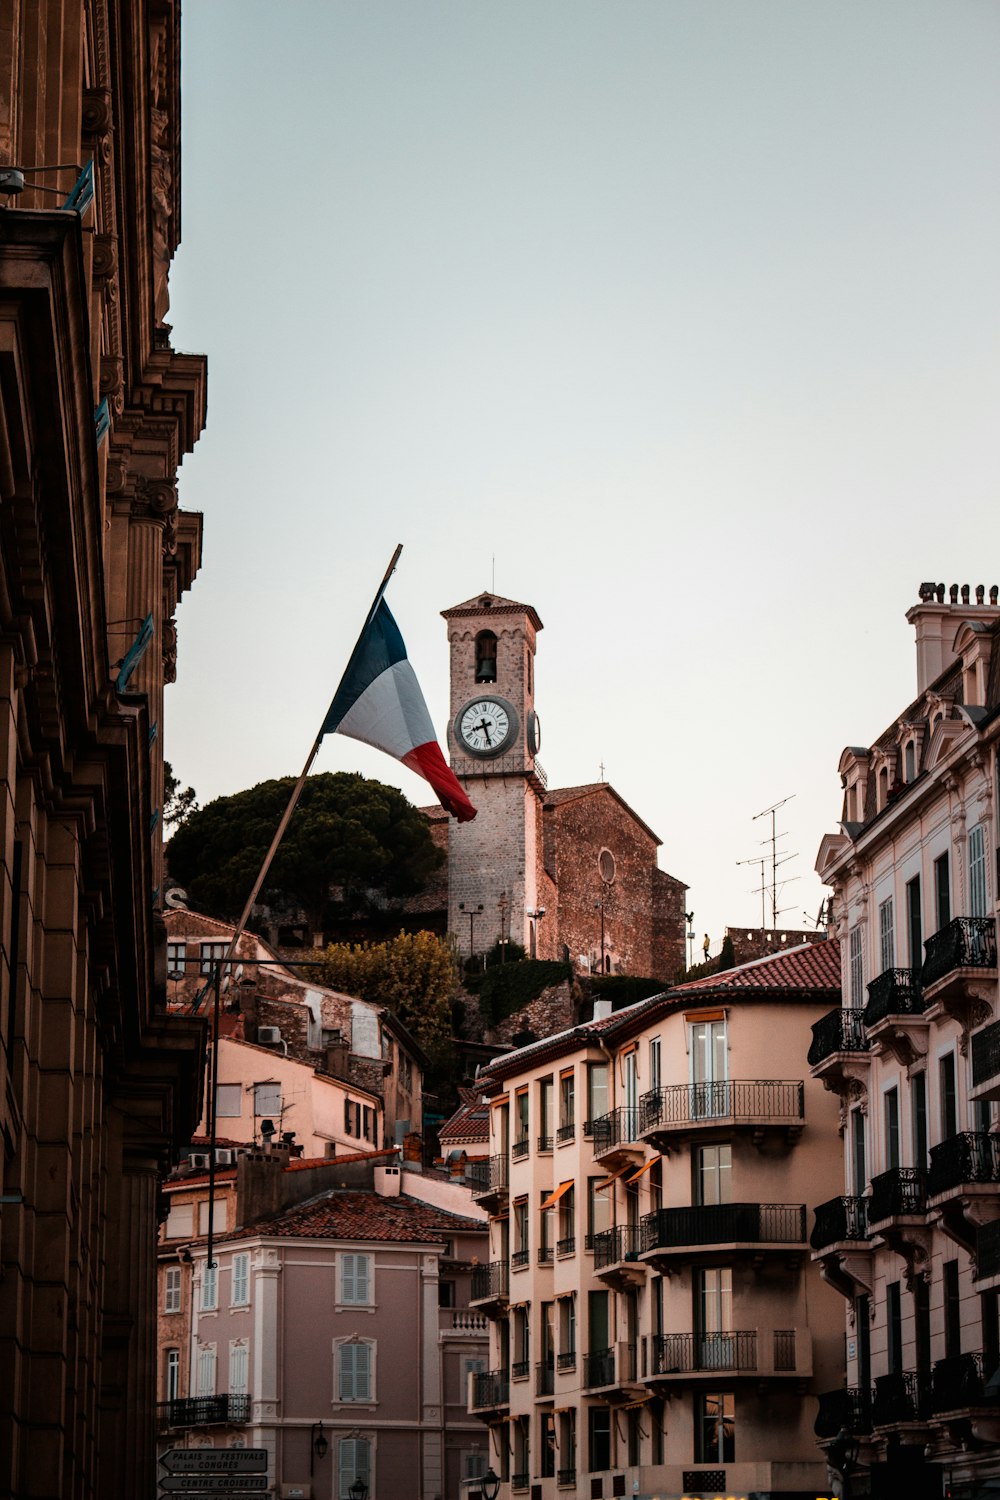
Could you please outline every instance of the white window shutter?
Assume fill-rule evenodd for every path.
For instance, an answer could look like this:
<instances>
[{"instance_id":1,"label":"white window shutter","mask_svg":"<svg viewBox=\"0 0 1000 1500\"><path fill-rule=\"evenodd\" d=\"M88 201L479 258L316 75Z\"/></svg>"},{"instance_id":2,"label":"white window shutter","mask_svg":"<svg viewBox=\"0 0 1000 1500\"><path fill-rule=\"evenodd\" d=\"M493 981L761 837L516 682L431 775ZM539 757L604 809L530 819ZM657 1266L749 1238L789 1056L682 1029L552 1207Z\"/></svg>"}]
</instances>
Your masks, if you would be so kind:
<instances>
[{"instance_id":1,"label":"white window shutter","mask_svg":"<svg viewBox=\"0 0 1000 1500\"><path fill-rule=\"evenodd\" d=\"M356 1399L355 1356L358 1346L348 1343L340 1345L339 1354L340 1371L339 1390L339 1400L344 1401L352 1401Z\"/></svg>"},{"instance_id":2,"label":"white window shutter","mask_svg":"<svg viewBox=\"0 0 1000 1500\"><path fill-rule=\"evenodd\" d=\"M355 1400L370 1400L372 1395L371 1388L371 1345L367 1343L361 1343L354 1346L355 1352Z\"/></svg>"},{"instance_id":3,"label":"white window shutter","mask_svg":"<svg viewBox=\"0 0 1000 1500\"><path fill-rule=\"evenodd\" d=\"M216 1349L214 1344L202 1346L199 1350L197 1368L197 1395L202 1396L210 1396L215 1394Z\"/></svg>"},{"instance_id":4,"label":"white window shutter","mask_svg":"<svg viewBox=\"0 0 1000 1500\"><path fill-rule=\"evenodd\" d=\"M355 1256L351 1254L343 1254L341 1258L341 1278L340 1301L347 1303L356 1301L355 1290Z\"/></svg>"},{"instance_id":5,"label":"white window shutter","mask_svg":"<svg viewBox=\"0 0 1000 1500\"><path fill-rule=\"evenodd\" d=\"M357 1255L355 1259L355 1282L356 1286L355 1301L366 1305L369 1301L369 1259L367 1255Z\"/></svg>"},{"instance_id":6,"label":"white window shutter","mask_svg":"<svg viewBox=\"0 0 1000 1500\"><path fill-rule=\"evenodd\" d=\"M245 1342L241 1341L230 1345L230 1357L229 1390L230 1394L246 1394L248 1387L248 1348Z\"/></svg>"}]
</instances>

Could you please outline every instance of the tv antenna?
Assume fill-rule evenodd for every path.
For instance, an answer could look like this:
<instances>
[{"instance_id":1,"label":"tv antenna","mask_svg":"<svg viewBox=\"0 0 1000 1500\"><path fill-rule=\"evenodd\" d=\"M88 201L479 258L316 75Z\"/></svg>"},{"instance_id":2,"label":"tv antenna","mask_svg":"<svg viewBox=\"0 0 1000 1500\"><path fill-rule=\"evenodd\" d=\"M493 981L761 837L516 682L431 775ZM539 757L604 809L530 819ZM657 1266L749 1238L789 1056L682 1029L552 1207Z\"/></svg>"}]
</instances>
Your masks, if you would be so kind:
<instances>
[{"instance_id":1,"label":"tv antenna","mask_svg":"<svg viewBox=\"0 0 1000 1500\"><path fill-rule=\"evenodd\" d=\"M799 876L785 877L779 884L777 872L780 867L798 857L796 853L785 853L778 850L778 839L786 836L785 831L778 833L776 825L776 813L797 795L791 794L753 816L753 822L769 816L771 823L771 835L760 842L765 845L770 844L771 881L769 888L765 883L764 870L767 860L759 857L761 865L762 924L766 928L764 894L770 888L772 929L777 929L778 917L790 908L778 908L779 893L786 885L797 880Z\"/></svg>"}]
</instances>

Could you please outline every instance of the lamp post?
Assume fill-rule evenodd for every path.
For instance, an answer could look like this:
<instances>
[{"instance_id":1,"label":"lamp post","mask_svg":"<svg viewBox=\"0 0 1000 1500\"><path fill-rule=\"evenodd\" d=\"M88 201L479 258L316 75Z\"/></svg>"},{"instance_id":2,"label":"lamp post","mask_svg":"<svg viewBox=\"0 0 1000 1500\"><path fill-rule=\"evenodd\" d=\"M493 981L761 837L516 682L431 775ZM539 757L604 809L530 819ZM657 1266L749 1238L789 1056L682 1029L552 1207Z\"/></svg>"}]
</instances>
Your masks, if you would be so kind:
<instances>
[{"instance_id":1,"label":"lamp post","mask_svg":"<svg viewBox=\"0 0 1000 1500\"><path fill-rule=\"evenodd\" d=\"M484 1500L496 1500L500 1486L500 1479L491 1466L480 1479L480 1488Z\"/></svg>"},{"instance_id":2,"label":"lamp post","mask_svg":"<svg viewBox=\"0 0 1000 1500\"><path fill-rule=\"evenodd\" d=\"M842 1482L841 1487L842 1500L850 1500L850 1485L851 1475L856 1465L860 1450L859 1440L843 1425L828 1450L828 1458L832 1466L840 1473Z\"/></svg>"},{"instance_id":3,"label":"lamp post","mask_svg":"<svg viewBox=\"0 0 1000 1500\"><path fill-rule=\"evenodd\" d=\"M476 919L483 911L483 904L481 903L466 910L465 902L459 902L459 908L468 918L470 925L470 960L475 959L474 938L474 924Z\"/></svg>"},{"instance_id":4,"label":"lamp post","mask_svg":"<svg viewBox=\"0 0 1000 1500\"><path fill-rule=\"evenodd\" d=\"M318 1423L313 1424L310 1430L310 1477L314 1476L315 1458L323 1459L328 1452L329 1444L324 1432L322 1420Z\"/></svg>"}]
</instances>

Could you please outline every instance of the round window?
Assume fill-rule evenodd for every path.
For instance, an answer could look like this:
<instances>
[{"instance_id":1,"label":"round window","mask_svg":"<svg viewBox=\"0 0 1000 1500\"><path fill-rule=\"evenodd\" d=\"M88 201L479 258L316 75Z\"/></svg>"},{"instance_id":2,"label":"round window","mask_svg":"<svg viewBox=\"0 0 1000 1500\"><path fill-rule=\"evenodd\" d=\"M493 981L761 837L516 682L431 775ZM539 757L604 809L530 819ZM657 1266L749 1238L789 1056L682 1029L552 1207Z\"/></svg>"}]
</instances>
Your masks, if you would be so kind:
<instances>
[{"instance_id":1,"label":"round window","mask_svg":"<svg viewBox=\"0 0 1000 1500\"><path fill-rule=\"evenodd\" d=\"M604 883L610 884L614 881L616 873L616 862L610 850L603 848L600 853L598 862L600 877Z\"/></svg>"}]
</instances>

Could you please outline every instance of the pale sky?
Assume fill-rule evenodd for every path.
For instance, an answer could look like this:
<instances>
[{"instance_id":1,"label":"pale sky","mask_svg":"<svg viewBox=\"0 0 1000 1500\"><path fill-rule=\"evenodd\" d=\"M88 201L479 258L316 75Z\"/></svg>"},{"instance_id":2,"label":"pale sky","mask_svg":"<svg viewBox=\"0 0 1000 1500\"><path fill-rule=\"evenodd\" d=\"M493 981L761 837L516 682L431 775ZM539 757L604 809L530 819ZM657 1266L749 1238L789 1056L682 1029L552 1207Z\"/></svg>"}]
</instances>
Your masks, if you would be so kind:
<instances>
[{"instance_id":1,"label":"pale sky","mask_svg":"<svg viewBox=\"0 0 1000 1500\"><path fill-rule=\"evenodd\" d=\"M780 820L788 862L782 925L798 926L823 897L812 867L820 839L840 818L838 759L844 745L870 742L915 692L913 633L903 617L922 581L1000 583L995 524L1000 455L1000 6L989 0L332 0L184 0L183 239L171 280L174 347L209 354L208 430L181 469L181 504L205 513L204 568L179 611L178 684L167 693L166 755L203 801L300 769L396 541L405 548L389 597L443 743L449 702L444 609L491 585L542 615L535 690L551 787L607 778L663 840L661 866L688 883L698 937L761 918L752 858L767 830L753 814L794 793ZM427 785L390 759L342 737L326 739L317 770L363 770L428 803Z\"/></svg>"}]
</instances>

